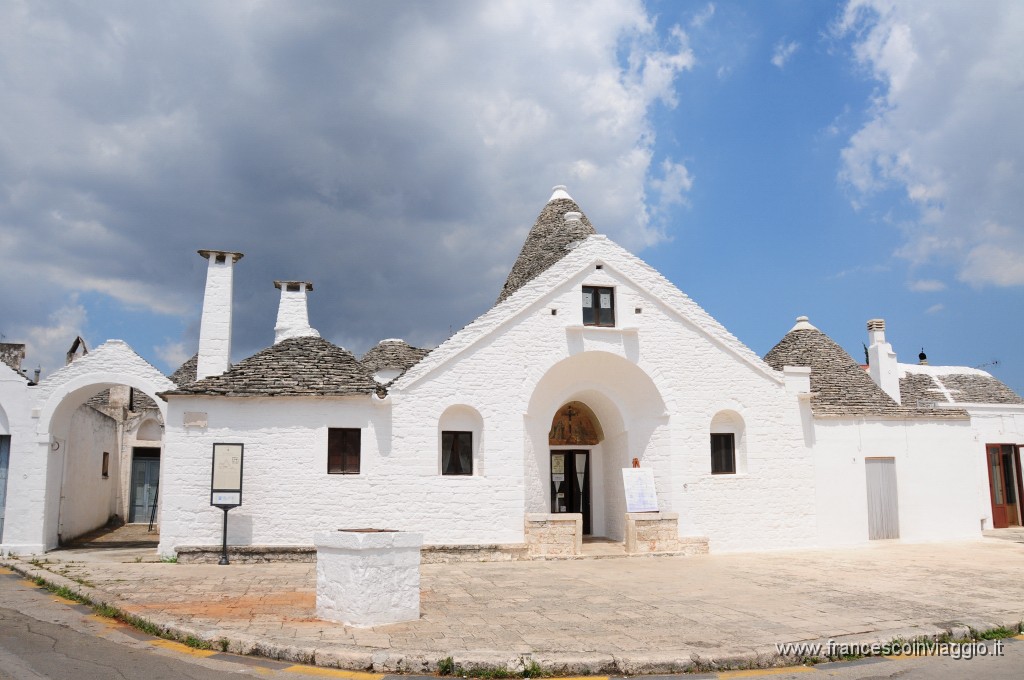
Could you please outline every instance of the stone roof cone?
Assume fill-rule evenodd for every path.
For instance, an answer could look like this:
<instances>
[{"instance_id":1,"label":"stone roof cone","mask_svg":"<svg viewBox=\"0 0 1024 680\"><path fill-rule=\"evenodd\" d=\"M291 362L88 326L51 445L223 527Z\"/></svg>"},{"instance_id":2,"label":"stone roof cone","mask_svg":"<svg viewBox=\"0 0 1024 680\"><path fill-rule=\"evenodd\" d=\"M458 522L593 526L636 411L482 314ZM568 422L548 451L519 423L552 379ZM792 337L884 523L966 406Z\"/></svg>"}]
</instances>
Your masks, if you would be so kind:
<instances>
[{"instance_id":1,"label":"stone roof cone","mask_svg":"<svg viewBox=\"0 0 1024 680\"><path fill-rule=\"evenodd\" d=\"M567 246L597 233L578 205L568 193L565 186L560 185L553 187L553 193L532 227L497 300L499 304L528 282L546 270L561 259L568 253Z\"/></svg>"}]
</instances>

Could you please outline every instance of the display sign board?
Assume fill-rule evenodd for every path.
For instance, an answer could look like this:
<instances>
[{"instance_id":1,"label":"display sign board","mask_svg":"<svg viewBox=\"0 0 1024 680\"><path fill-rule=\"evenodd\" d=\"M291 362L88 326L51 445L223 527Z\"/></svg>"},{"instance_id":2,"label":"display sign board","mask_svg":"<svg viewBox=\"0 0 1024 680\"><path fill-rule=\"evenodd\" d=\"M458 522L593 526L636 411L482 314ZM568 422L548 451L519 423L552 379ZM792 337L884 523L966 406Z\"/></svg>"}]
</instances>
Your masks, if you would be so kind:
<instances>
[{"instance_id":1,"label":"display sign board","mask_svg":"<svg viewBox=\"0 0 1024 680\"><path fill-rule=\"evenodd\" d=\"M213 453L211 487L211 504L220 507L233 507L241 505L242 491L243 451L243 443L214 443L213 448Z\"/></svg>"},{"instance_id":2,"label":"display sign board","mask_svg":"<svg viewBox=\"0 0 1024 680\"><path fill-rule=\"evenodd\" d=\"M630 513L639 512L658 512L658 506L653 469L649 468L623 468L622 470L625 493L626 511Z\"/></svg>"}]
</instances>

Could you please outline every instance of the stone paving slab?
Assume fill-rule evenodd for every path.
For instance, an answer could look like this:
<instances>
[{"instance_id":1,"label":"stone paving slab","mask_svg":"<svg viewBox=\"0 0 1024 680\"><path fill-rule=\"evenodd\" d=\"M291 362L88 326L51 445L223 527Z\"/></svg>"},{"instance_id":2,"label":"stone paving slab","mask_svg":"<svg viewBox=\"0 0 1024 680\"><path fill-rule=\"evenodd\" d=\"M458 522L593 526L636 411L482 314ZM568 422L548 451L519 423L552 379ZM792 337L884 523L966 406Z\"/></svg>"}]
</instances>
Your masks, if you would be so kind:
<instances>
[{"instance_id":1,"label":"stone paving slab","mask_svg":"<svg viewBox=\"0 0 1024 680\"><path fill-rule=\"evenodd\" d=\"M720 665L777 664L776 644L829 639L872 642L952 631L1017 625L1024 617L1024 544L987 539L969 543L909 545L888 542L857 549L580 561L428 564L421 567L421 618L415 622L360 629L318 620L315 611L315 565L288 563L220 566L115 561L72 551L51 552L39 566L12 560L14 565L177 632L228 645L229 651L299 662L383 672L430 672L448 655L466 667L522 664L531 660L556 673L668 673Z\"/></svg>"}]
</instances>

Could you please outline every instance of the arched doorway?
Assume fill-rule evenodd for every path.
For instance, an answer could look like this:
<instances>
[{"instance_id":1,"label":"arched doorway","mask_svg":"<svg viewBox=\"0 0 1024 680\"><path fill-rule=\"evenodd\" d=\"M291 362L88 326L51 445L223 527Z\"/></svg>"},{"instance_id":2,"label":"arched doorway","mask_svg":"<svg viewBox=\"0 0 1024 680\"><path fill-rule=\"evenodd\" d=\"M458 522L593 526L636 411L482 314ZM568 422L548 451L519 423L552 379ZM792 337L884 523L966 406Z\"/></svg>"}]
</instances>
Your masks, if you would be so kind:
<instances>
[{"instance_id":1,"label":"arched doorway","mask_svg":"<svg viewBox=\"0 0 1024 680\"><path fill-rule=\"evenodd\" d=\"M592 497L593 479L596 468L591 466L591 451L604 439L599 419L587 405L580 401L570 401L561 407L553 417L549 435L551 483L551 512L555 514L566 513L578 513L582 515L582 529L584 535L593 535Z\"/></svg>"},{"instance_id":2,"label":"arched doorway","mask_svg":"<svg viewBox=\"0 0 1024 680\"><path fill-rule=\"evenodd\" d=\"M174 384L139 356L123 341L109 341L88 354L81 356L40 383L33 411L38 414L36 455L42 459L36 467L43 474L39 488L46 489L40 515L25 518L26 530L37 535L47 550L105 524L112 517L128 518L130 501L131 439L143 425L146 436L161 433L167 406L156 394L174 388ZM161 446L161 441L144 440L146 444Z\"/></svg>"},{"instance_id":3,"label":"arched doorway","mask_svg":"<svg viewBox=\"0 0 1024 680\"><path fill-rule=\"evenodd\" d=\"M529 402L526 418L526 510L532 513L553 513L568 512L583 512L589 504L589 527L584 526L584 534L621 541L625 535L625 499L621 469L629 466L633 457L639 458L642 465L654 468L656 477L667 492L671 483L670 431L668 425L668 410L661 391L650 376L634 362L613 353L592 351L578 353L551 366L538 381Z\"/></svg>"}]
</instances>

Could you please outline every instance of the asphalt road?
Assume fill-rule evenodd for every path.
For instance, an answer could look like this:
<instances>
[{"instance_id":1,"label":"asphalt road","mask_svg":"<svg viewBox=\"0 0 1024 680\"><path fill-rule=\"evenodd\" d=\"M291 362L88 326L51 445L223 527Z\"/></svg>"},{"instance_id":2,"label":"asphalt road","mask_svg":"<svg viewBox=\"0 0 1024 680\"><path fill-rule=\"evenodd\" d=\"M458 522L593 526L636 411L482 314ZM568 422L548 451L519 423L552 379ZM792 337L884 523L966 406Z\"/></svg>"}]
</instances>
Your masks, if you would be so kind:
<instances>
[{"instance_id":1,"label":"asphalt road","mask_svg":"<svg viewBox=\"0 0 1024 680\"><path fill-rule=\"evenodd\" d=\"M64 601L15 575L0 575L0 680L210 680L228 677L294 678L314 676L374 680L378 675L297 666L287 663L195 650L143 634L128 627L92 614L87 607ZM940 680L973 679L1016 680L1024 676L1024 640L1005 640L1003 656L979 656L970 660L928 657L894 659L874 658L846 663L771 670L762 674L755 671L741 671L743 677L789 678L811 680L824 677L848 680L895 678L902 680ZM684 678L737 677L739 672L680 676ZM390 676L388 680L411 680L416 676Z\"/></svg>"}]
</instances>

